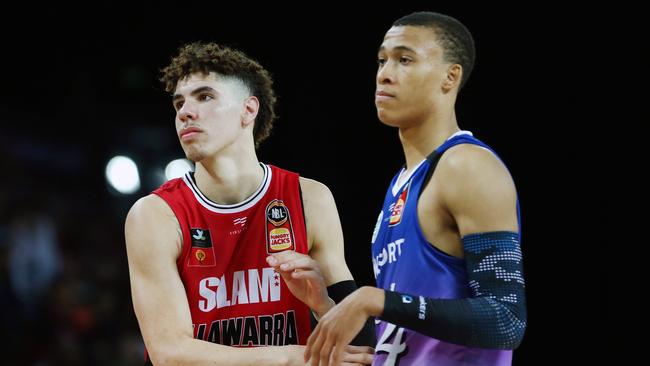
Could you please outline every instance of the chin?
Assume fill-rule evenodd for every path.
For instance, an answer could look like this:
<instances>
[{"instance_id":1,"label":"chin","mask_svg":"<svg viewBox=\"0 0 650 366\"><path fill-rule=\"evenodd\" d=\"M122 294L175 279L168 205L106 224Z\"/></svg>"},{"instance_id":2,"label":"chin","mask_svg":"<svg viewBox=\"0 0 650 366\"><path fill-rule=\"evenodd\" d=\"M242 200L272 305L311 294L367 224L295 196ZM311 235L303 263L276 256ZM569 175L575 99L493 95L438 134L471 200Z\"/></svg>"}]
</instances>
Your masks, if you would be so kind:
<instances>
[{"instance_id":1,"label":"chin","mask_svg":"<svg viewBox=\"0 0 650 366\"><path fill-rule=\"evenodd\" d=\"M187 148L185 151L186 158L194 163L196 163L204 159L205 158L205 154L201 151L197 149Z\"/></svg>"},{"instance_id":2,"label":"chin","mask_svg":"<svg viewBox=\"0 0 650 366\"><path fill-rule=\"evenodd\" d=\"M388 126L395 127L399 127L399 123L394 114L388 113L384 110L378 110L378 111L377 115L379 120L384 124Z\"/></svg>"}]
</instances>

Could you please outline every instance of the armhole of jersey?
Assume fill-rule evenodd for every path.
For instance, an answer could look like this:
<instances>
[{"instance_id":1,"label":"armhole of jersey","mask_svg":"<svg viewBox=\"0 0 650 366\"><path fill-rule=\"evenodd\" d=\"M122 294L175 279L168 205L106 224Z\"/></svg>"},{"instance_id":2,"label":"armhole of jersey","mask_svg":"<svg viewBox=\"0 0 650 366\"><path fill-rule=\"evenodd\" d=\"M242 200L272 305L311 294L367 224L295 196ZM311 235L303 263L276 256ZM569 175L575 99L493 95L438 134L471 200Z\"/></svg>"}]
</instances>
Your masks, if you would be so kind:
<instances>
[{"instance_id":1,"label":"armhole of jersey","mask_svg":"<svg viewBox=\"0 0 650 366\"><path fill-rule=\"evenodd\" d=\"M309 236L307 230L306 219L305 208L303 198L302 190L300 182L300 176L298 176L298 187L300 199L300 204L302 213L304 229L305 229L305 237L307 241L306 245L307 253L305 254L308 254L310 249L309 246Z\"/></svg>"},{"instance_id":2,"label":"armhole of jersey","mask_svg":"<svg viewBox=\"0 0 650 366\"><path fill-rule=\"evenodd\" d=\"M185 233L177 212L172 204L165 198L161 195L156 193L156 195L162 199L172 212L172 213L180 231L181 236L180 237L180 251L179 256L176 262L177 266L179 269L179 273L184 268L182 265L185 255L184 251Z\"/></svg>"},{"instance_id":3,"label":"armhole of jersey","mask_svg":"<svg viewBox=\"0 0 650 366\"><path fill-rule=\"evenodd\" d=\"M430 165L429 167L418 194L418 200L431 178L434 172L441 157L444 153L444 150L442 153L438 153L438 152L434 150L426 159L430 161Z\"/></svg>"},{"instance_id":4,"label":"armhole of jersey","mask_svg":"<svg viewBox=\"0 0 650 366\"><path fill-rule=\"evenodd\" d=\"M422 183L420 191L418 195L418 200L424 189L430 180L443 154L449 149L459 145L466 144L475 145L486 149L492 152L500 161L500 158L490 149L485 146L469 141L458 141L454 143L447 147L440 153L437 149L427 156L427 158L430 162L430 166Z\"/></svg>"}]
</instances>

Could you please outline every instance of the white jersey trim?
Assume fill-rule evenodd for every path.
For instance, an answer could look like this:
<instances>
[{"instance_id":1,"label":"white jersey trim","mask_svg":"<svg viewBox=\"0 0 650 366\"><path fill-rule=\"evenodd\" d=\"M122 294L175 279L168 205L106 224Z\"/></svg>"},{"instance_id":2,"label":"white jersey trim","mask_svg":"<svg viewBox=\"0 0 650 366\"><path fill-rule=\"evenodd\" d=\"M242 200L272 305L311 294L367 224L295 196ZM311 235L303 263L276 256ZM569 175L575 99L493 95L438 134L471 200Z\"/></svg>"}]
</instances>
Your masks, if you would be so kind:
<instances>
[{"instance_id":1,"label":"white jersey trim","mask_svg":"<svg viewBox=\"0 0 650 366\"><path fill-rule=\"evenodd\" d=\"M409 172L409 174L403 177L402 176L406 169L402 168L396 181L392 188L392 192L393 196L395 196L399 193L400 193L402 188L404 185L426 160L427 159L423 159L414 169Z\"/></svg>"},{"instance_id":2,"label":"white jersey trim","mask_svg":"<svg viewBox=\"0 0 650 366\"><path fill-rule=\"evenodd\" d=\"M225 205L216 203L207 198L199 189L192 176L193 172L187 172L183 178L184 183L189 187L196 199L202 206L210 211L223 214L237 213L248 209L259 202L268 190L272 177L272 170L266 164L260 163L260 164L264 170L264 177L260 185L253 194L242 202L230 205Z\"/></svg>"},{"instance_id":3,"label":"white jersey trim","mask_svg":"<svg viewBox=\"0 0 650 366\"><path fill-rule=\"evenodd\" d=\"M451 135L447 140L449 140L455 137L462 135L466 135L473 136L473 134L471 131L465 130L461 130Z\"/></svg>"}]
</instances>

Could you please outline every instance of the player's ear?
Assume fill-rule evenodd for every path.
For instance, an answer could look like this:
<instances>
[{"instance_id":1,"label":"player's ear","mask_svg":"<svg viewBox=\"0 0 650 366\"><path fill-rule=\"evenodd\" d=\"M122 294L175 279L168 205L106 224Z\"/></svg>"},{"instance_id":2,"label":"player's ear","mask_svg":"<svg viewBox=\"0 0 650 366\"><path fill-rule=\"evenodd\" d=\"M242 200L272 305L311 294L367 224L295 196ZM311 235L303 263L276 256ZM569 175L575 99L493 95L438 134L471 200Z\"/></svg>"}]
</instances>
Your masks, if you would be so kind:
<instances>
[{"instance_id":1,"label":"player's ear","mask_svg":"<svg viewBox=\"0 0 650 366\"><path fill-rule=\"evenodd\" d=\"M258 98L254 96L250 96L245 98L243 102L244 104L241 117L243 127L247 126L255 121L255 119L258 113L260 104Z\"/></svg>"},{"instance_id":2,"label":"player's ear","mask_svg":"<svg viewBox=\"0 0 650 366\"><path fill-rule=\"evenodd\" d=\"M443 82L443 91L448 92L455 88L459 87L462 77L462 66L458 64L453 64L448 68L445 79Z\"/></svg>"}]
</instances>

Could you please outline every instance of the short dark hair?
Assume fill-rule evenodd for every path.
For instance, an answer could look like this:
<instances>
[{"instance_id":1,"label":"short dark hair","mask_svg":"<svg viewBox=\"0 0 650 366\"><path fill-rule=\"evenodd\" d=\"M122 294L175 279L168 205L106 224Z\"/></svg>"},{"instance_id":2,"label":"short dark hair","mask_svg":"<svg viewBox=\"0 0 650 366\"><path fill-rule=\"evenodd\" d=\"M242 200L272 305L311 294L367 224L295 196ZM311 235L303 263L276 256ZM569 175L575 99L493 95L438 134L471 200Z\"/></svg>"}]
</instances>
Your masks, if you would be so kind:
<instances>
[{"instance_id":1,"label":"short dark hair","mask_svg":"<svg viewBox=\"0 0 650 366\"><path fill-rule=\"evenodd\" d=\"M399 19L394 22L392 26L419 26L431 28L436 34L438 43L443 49L443 59L448 62L460 64L463 71L463 75L459 89L463 87L467 81L473 69L475 60L475 47L473 37L467 28L458 20L450 16L434 12L424 12L414 12Z\"/></svg>"},{"instance_id":2,"label":"short dark hair","mask_svg":"<svg viewBox=\"0 0 650 366\"><path fill-rule=\"evenodd\" d=\"M270 73L257 62L242 52L231 48L213 43L194 42L180 47L177 55L173 57L169 65L161 70L162 75L160 80L165 86L166 92L172 92L176 89L178 81L194 73L201 73L205 75L214 72L222 76L235 78L241 81L250 91L252 95L258 98L260 106L255 122L253 132L256 147L270 135L276 115L274 111L276 97L272 87L273 83Z\"/></svg>"}]
</instances>

